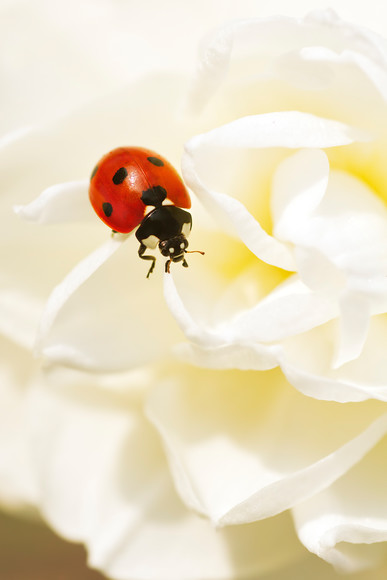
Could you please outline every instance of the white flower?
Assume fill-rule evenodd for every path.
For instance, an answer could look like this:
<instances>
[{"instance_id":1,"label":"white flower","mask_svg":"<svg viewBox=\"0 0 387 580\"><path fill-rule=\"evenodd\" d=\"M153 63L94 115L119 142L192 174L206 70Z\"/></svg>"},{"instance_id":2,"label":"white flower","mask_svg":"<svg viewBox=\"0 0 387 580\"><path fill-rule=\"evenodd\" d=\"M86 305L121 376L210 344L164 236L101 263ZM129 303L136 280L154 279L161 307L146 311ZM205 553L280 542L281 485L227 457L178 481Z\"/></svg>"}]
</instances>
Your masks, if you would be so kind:
<instances>
[{"instance_id":1,"label":"white flower","mask_svg":"<svg viewBox=\"0 0 387 580\"><path fill-rule=\"evenodd\" d=\"M332 12L325 12L297 20L286 18L239 21L219 30L202 49L201 64L183 113L186 79L178 74L147 78L5 148L2 156L9 172L9 199L30 200L40 188L44 193L16 211L27 220L54 225L46 229L25 223L35 261L31 263L8 227L14 267L29 284L1 307L17 314L29 298L28 316L13 329L11 316L3 322L4 330L28 347L32 341L30 330L50 287L56 285L45 305L35 346L48 366L29 390L26 407L41 511L63 536L87 544L91 563L115 578L191 579L256 577L298 558L300 547L288 529L290 509L300 541L310 550L346 572L381 564L387 533L384 456L385 452L387 376L383 347L386 335L387 215L383 200L386 182L383 153L386 137L387 52L380 38L340 21ZM177 166L186 142L182 168L185 180L208 211L208 216L194 199L192 247L205 250L206 257L192 257L187 272L176 265L164 279L164 302L160 263L152 280L146 280L144 264L137 259L133 236L111 239L88 205L86 176L103 153L126 142L158 150ZM32 186L16 183L14 159L26 158L23 176Z\"/></svg>"}]
</instances>

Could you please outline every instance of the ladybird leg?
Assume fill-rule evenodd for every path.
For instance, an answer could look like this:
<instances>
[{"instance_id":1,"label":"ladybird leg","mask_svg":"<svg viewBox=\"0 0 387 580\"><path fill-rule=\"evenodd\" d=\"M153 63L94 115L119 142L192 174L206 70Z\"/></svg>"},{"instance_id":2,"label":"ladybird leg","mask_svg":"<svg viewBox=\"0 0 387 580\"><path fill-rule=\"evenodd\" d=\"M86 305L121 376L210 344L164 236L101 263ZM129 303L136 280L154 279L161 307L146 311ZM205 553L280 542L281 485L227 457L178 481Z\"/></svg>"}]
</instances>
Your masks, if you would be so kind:
<instances>
[{"instance_id":1,"label":"ladybird leg","mask_svg":"<svg viewBox=\"0 0 387 580\"><path fill-rule=\"evenodd\" d=\"M138 252L139 257L144 260L152 260L152 263L146 277L149 278L150 275L153 271L155 266L156 258L153 256L149 255L145 256L143 255L147 248L148 247L141 243Z\"/></svg>"},{"instance_id":2,"label":"ladybird leg","mask_svg":"<svg viewBox=\"0 0 387 580\"><path fill-rule=\"evenodd\" d=\"M188 264L185 259L184 259L182 263L182 266L186 268L188 267Z\"/></svg>"},{"instance_id":3,"label":"ladybird leg","mask_svg":"<svg viewBox=\"0 0 387 580\"><path fill-rule=\"evenodd\" d=\"M111 237L113 238L116 233L119 233L117 231L112 229L111 232Z\"/></svg>"},{"instance_id":4,"label":"ladybird leg","mask_svg":"<svg viewBox=\"0 0 387 580\"><path fill-rule=\"evenodd\" d=\"M167 260L167 261L165 265L165 271L166 273L170 273L170 269L171 259Z\"/></svg>"}]
</instances>

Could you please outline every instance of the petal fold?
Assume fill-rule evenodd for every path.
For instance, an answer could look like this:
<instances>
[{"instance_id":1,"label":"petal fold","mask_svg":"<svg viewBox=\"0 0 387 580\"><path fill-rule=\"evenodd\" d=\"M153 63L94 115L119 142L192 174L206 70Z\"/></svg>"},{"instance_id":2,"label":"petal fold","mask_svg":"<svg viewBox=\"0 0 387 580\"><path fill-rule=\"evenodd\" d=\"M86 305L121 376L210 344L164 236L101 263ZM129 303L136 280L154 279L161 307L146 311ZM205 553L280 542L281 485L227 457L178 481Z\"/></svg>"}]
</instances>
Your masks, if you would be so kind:
<instances>
[{"instance_id":1,"label":"petal fold","mask_svg":"<svg viewBox=\"0 0 387 580\"><path fill-rule=\"evenodd\" d=\"M41 224L54 224L75 221L96 221L88 197L88 183L85 179L81 181L71 182L59 184L52 186L43 191L40 196L30 203L24 206L15 206L14 209L19 216L28 221L32 221Z\"/></svg>"},{"instance_id":2,"label":"petal fold","mask_svg":"<svg viewBox=\"0 0 387 580\"><path fill-rule=\"evenodd\" d=\"M191 138L187 143L185 149L191 155L200 147L224 147L263 148L282 147L291 149L306 148L328 148L346 145L356 142L367 142L372 138L370 134L361 129L347 125L341 122L299 111L280 111L247 116L225 124L208 132Z\"/></svg>"},{"instance_id":3,"label":"petal fold","mask_svg":"<svg viewBox=\"0 0 387 580\"><path fill-rule=\"evenodd\" d=\"M334 366L335 357L337 356L335 348L340 342L340 325L339 320L335 320L298 336L292 337L282 343L283 350L278 356L279 363L289 382L301 392L316 399L331 400L343 403L347 403L351 401L363 401L373 398L382 401L387 401L387 386L386 381L387 365L384 348L387 338L387 317L383 314L371 317L367 337L361 352L355 359L351 360L340 366Z\"/></svg>"},{"instance_id":4,"label":"petal fold","mask_svg":"<svg viewBox=\"0 0 387 580\"><path fill-rule=\"evenodd\" d=\"M342 294L340 301L340 318L341 328L339 345L333 363L333 368L337 368L346 363L357 358L361 353L367 338L370 322L370 302L367 297L357 292L348 290Z\"/></svg>"},{"instance_id":5,"label":"petal fold","mask_svg":"<svg viewBox=\"0 0 387 580\"><path fill-rule=\"evenodd\" d=\"M291 231L297 230L300 221L307 220L323 199L328 185L329 173L329 162L326 154L321 149L307 149L298 152L284 160L280 165L274 175L272 185L271 206L274 225L274 235L280 239L285 240L291 239Z\"/></svg>"},{"instance_id":6,"label":"petal fold","mask_svg":"<svg viewBox=\"0 0 387 580\"><path fill-rule=\"evenodd\" d=\"M261 81L261 85L273 78L280 78L309 90L321 89L333 84L340 72L331 70L333 64L354 64L363 74L363 82L369 79L382 93L386 84L383 72L386 68L387 57L382 38L370 31L341 20L333 10L312 11L303 18L293 18L285 16L277 16L269 18L243 19L228 23L216 30L208 36L201 49L198 69L188 97L187 107L190 112L199 113L217 93L223 83L229 85L240 83L243 91L243 82L252 77ZM304 51L320 54L323 49L327 52L320 67L314 61L312 68Z\"/></svg>"},{"instance_id":7,"label":"petal fold","mask_svg":"<svg viewBox=\"0 0 387 580\"><path fill-rule=\"evenodd\" d=\"M291 563L301 555L288 513L266 522L217 530L206 520L187 510L175 493L157 434L144 416L137 396L129 393L130 381L126 393L103 392L94 386L92 378L85 378L70 386L65 379L60 390L41 384L31 394L29 405L31 416L31 437L35 460L42 487L41 503L46 519L61 534L69 539L84 542L88 550L90 565L118 580L194 580L201 578L232 580L236 577L256 577Z\"/></svg>"},{"instance_id":8,"label":"petal fold","mask_svg":"<svg viewBox=\"0 0 387 580\"><path fill-rule=\"evenodd\" d=\"M304 147L321 148L343 145L368 138L363 132L338 122L295 111L285 111L244 117L206 133L194 137L186 144L182 162L182 169L185 180L206 207L219 222L226 231L239 238L258 258L278 267L288 270L295 270L294 259L290 248L279 240L268 234L240 200L217 190L215 185L209 185L210 175L220 162L219 154L225 148L300 148ZM224 168L219 167L220 174Z\"/></svg>"},{"instance_id":9,"label":"petal fold","mask_svg":"<svg viewBox=\"0 0 387 580\"><path fill-rule=\"evenodd\" d=\"M386 484L385 467L386 437L362 460L328 489L293 508L293 514L299 538L309 550L335 566L339 572L352 573L379 566L385 561L387 553L386 543L387 537Z\"/></svg>"},{"instance_id":10,"label":"petal fold","mask_svg":"<svg viewBox=\"0 0 387 580\"><path fill-rule=\"evenodd\" d=\"M122 245L127 237L120 236L112 238L79 263L65 278L59 285L55 287L48 300L41 319L36 344L37 350L41 350L44 346L44 341L60 311L65 304L78 288L104 264Z\"/></svg>"},{"instance_id":11,"label":"petal fold","mask_svg":"<svg viewBox=\"0 0 387 580\"><path fill-rule=\"evenodd\" d=\"M216 526L246 523L273 516L328 487L362 458L384 435L387 429L387 416L381 416L384 407L373 402L364 404L360 414L358 406L321 402L300 395L290 388L280 371L254 372L217 372L193 370L178 380L163 381L149 396L146 412L162 437L177 490L189 507L208 516Z\"/></svg>"}]
</instances>

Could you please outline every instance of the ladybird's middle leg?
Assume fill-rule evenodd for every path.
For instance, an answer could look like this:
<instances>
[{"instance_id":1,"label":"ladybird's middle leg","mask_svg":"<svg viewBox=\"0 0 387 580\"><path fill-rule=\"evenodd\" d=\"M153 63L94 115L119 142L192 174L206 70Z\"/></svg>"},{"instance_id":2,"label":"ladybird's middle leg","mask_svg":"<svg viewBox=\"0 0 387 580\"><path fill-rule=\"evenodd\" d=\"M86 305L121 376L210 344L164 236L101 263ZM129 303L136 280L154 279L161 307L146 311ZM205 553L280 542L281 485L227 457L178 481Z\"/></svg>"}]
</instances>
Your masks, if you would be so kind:
<instances>
[{"instance_id":1,"label":"ladybird's middle leg","mask_svg":"<svg viewBox=\"0 0 387 580\"><path fill-rule=\"evenodd\" d=\"M146 277L149 278L150 275L153 271L155 266L156 258L153 256L149 255L145 256L144 253L148 247L141 243L138 252L139 257L144 260L152 260L152 263Z\"/></svg>"}]
</instances>

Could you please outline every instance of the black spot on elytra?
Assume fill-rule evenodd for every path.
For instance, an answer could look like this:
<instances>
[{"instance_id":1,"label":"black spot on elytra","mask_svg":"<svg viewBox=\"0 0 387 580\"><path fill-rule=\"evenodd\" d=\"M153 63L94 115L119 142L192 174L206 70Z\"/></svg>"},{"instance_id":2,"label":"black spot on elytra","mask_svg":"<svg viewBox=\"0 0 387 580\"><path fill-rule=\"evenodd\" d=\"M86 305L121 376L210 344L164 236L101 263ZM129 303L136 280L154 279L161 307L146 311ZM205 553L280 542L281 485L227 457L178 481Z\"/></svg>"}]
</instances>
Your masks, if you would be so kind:
<instances>
[{"instance_id":1,"label":"black spot on elytra","mask_svg":"<svg viewBox=\"0 0 387 580\"><path fill-rule=\"evenodd\" d=\"M151 157L153 156L149 157L148 156L147 160L156 166L164 166L164 162L160 159L156 157Z\"/></svg>"},{"instance_id":2,"label":"black spot on elytra","mask_svg":"<svg viewBox=\"0 0 387 580\"><path fill-rule=\"evenodd\" d=\"M121 167L121 168L117 170L112 179L112 180L115 185L119 185L120 184L124 181L128 174L128 172L126 168L125 167Z\"/></svg>"},{"instance_id":3,"label":"black spot on elytra","mask_svg":"<svg viewBox=\"0 0 387 580\"><path fill-rule=\"evenodd\" d=\"M103 210L106 217L110 217L113 211L113 207L110 203L106 202L105 201L102 205Z\"/></svg>"},{"instance_id":4,"label":"black spot on elytra","mask_svg":"<svg viewBox=\"0 0 387 580\"><path fill-rule=\"evenodd\" d=\"M98 165L96 165L93 170L90 177L90 181L92 180L96 173L98 169Z\"/></svg>"},{"instance_id":5,"label":"black spot on elytra","mask_svg":"<svg viewBox=\"0 0 387 580\"><path fill-rule=\"evenodd\" d=\"M156 206L154 207L160 206L167 196L167 192L162 186L158 185L142 192L141 199L145 205Z\"/></svg>"}]
</instances>

